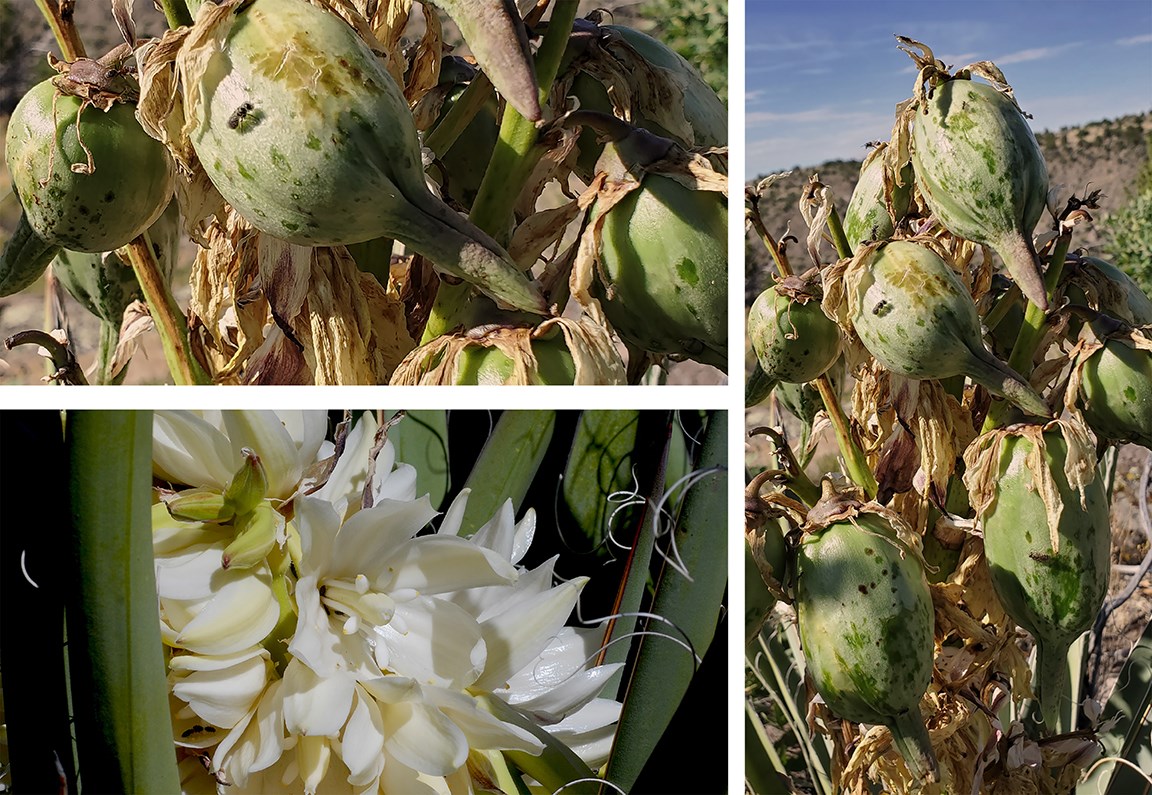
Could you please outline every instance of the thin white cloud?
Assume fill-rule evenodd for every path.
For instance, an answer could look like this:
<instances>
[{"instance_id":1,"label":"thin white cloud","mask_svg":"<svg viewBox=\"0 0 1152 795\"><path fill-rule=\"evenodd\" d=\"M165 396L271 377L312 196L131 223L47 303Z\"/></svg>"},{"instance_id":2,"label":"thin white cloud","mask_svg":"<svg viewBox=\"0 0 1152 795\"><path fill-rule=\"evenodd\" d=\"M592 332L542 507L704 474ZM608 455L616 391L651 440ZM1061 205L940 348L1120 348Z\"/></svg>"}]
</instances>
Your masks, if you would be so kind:
<instances>
[{"instance_id":1,"label":"thin white cloud","mask_svg":"<svg viewBox=\"0 0 1152 795\"><path fill-rule=\"evenodd\" d=\"M1010 53L991 59L997 66L1009 64L1040 60L1058 57L1067 51L1080 46L1078 42L1071 43L1055 46L1030 48Z\"/></svg>"},{"instance_id":2,"label":"thin white cloud","mask_svg":"<svg viewBox=\"0 0 1152 795\"><path fill-rule=\"evenodd\" d=\"M1116 40L1115 43L1118 46L1132 46L1152 43L1152 34L1145 34L1123 38Z\"/></svg>"}]
</instances>

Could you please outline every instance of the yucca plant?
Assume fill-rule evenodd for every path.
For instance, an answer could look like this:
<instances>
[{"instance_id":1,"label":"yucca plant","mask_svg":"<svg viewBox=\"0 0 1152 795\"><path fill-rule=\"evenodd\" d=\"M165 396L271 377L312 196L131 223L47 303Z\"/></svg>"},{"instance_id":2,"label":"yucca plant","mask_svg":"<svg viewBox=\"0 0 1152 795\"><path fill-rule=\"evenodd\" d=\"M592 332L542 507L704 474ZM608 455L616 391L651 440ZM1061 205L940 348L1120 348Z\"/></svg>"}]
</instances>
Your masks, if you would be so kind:
<instances>
[{"instance_id":1,"label":"yucca plant","mask_svg":"<svg viewBox=\"0 0 1152 795\"><path fill-rule=\"evenodd\" d=\"M780 426L766 424L759 409L749 435L759 438L747 472L746 785L751 792L1123 792L1147 786L1149 696L1142 640L1132 652L1110 697L1086 666L1088 646L1100 647L1109 612L1132 595L1151 555L1116 601L1105 600L1112 563L1110 510L1117 444L1147 442L1146 329L1137 318L1148 298L1113 267L1068 254L1076 225L1090 221L1100 196L1070 197L1062 207L1047 195L1048 175L1034 138L1003 74L987 60L950 73L923 43L897 37L918 70L912 98L898 106L892 137L870 160L849 206L851 238L842 231L837 198L813 175L800 202L810 230L806 246L825 317L838 332L810 355L842 359L853 381L846 396L823 374L810 379L822 411L804 410L793 393L775 395L762 354L748 392L750 406L768 401ZM775 179L747 189L747 217L772 256L781 284L795 279L794 265L759 206ZM839 456L817 474L800 468L815 446L807 438L831 427ZM789 443L799 421L803 450ZM749 335L763 323L749 315Z\"/></svg>"}]
</instances>

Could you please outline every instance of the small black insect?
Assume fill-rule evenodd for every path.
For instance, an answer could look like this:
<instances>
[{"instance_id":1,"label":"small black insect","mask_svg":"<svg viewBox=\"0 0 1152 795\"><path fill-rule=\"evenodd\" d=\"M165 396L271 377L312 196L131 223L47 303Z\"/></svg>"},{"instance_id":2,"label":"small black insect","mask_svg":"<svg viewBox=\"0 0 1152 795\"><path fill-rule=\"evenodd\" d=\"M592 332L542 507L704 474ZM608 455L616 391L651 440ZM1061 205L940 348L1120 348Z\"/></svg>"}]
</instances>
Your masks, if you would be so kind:
<instances>
[{"instance_id":1,"label":"small black insect","mask_svg":"<svg viewBox=\"0 0 1152 795\"><path fill-rule=\"evenodd\" d=\"M251 113L254 109L254 105L250 102L244 102L232 113L227 122L227 126L231 129L237 129L241 124Z\"/></svg>"}]
</instances>

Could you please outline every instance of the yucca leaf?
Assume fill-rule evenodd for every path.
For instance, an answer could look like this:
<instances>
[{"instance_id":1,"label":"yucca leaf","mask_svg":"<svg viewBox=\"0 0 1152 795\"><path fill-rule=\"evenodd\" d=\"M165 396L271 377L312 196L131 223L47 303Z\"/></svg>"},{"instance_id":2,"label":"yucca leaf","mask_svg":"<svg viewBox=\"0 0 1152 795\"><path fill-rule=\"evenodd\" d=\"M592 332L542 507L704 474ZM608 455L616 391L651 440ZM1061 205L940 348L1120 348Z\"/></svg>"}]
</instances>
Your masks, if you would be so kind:
<instances>
[{"instance_id":1,"label":"yucca leaf","mask_svg":"<svg viewBox=\"0 0 1152 795\"><path fill-rule=\"evenodd\" d=\"M585 411L580 416L564 474L563 493L565 504L577 526L589 542L589 548L599 547L612 527L624 526L623 519L636 511L625 509L613 518L613 514L622 503L612 495L630 492L633 488L633 453L639 421L639 411Z\"/></svg>"},{"instance_id":2,"label":"yucca leaf","mask_svg":"<svg viewBox=\"0 0 1152 795\"><path fill-rule=\"evenodd\" d=\"M555 411L507 411L501 414L481 452L465 484L471 491L460 532L463 537L470 536L494 515L505 500L512 499L514 508L518 511L542 461L551 439L555 423Z\"/></svg>"},{"instance_id":3,"label":"yucca leaf","mask_svg":"<svg viewBox=\"0 0 1152 795\"><path fill-rule=\"evenodd\" d=\"M432 506L440 506L450 485L449 477L447 415L444 410L409 410L402 421L390 429L388 437L395 447L397 460L414 466L417 472L417 495L429 494Z\"/></svg>"},{"instance_id":4,"label":"yucca leaf","mask_svg":"<svg viewBox=\"0 0 1152 795\"><path fill-rule=\"evenodd\" d=\"M1130 793L1148 793L1149 782L1136 771L1152 771L1152 743L1149 733L1152 728L1152 624L1149 624L1133 649L1119 675L1114 689L1099 720L1103 726L1116 719L1114 726L1099 735L1105 759L1098 761L1097 766L1076 791L1085 795L1126 795ZM1122 762L1107 761L1110 758L1123 760L1135 766L1135 770Z\"/></svg>"},{"instance_id":5,"label":"yucca leaf","mask_svg":"<svg viewBox=\"0 0 1152 795\"><path fill-rule=\"evenodd\" d=\"M179 788L162 649L153 562L150 509L152 414L144 411L76 411L67 415L66 440L72 526L71 557L63 576L71 585L67 606L70 668L82 789L87 792L179 792Z\"/></svg>"},{"instance_id":6,"label":"yucca leaf","mask_svg":"<svg viewBox=\"0 0 1152 795\"><path fill-rule=\"evenodd\" d=\"M641 637L637 660L631 674L616 739L607 768L607 779L626 791L630 790L676 711L715 632L727 581L727 516L728 500L725 471L727 462L727 412L713 412L705 428L697 470L711 470L689 489L672 531L676 550L664 549L666 560L653 597L652 612L669 622L650 621L648 629L661 634ZM676 646L670 638L682 638L691 649ZM678 561L687 573L679 570L671 561Z\"/></svg>"}]
</instances>

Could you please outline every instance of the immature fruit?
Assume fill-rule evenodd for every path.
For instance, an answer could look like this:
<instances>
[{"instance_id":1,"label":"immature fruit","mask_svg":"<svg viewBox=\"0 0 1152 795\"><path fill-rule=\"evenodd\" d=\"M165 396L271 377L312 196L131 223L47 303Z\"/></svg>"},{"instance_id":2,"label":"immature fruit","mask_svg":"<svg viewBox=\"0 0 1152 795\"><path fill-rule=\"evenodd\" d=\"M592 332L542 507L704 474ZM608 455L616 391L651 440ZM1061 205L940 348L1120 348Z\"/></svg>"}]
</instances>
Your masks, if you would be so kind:
<instances>
[{"instance_id":1,"label":"immature fruit","mask_svg":"<svg viewBox=\"0 0 1152 795\"><path fill-rule=\"evenodd\" d=\"M990 448L994 470L984 479L991 491L991 502L978 509L991 581L1009 617L1032 634L1037 644L1038 687L1034 687L1048 729L1053 731L1061 699L1067 698L1066 654L1071 643L1092 625L1106 594L1110 565L1109 551L1110 531L1108 502L1101 479L1095 476L1084 488L1082 495L1070 485L1066 467L1069 462L1069 443L1054 422L1040 434L1038 425L1027 432L1004 432L999 448ZM1090 449L1076 453L1086 458L1089 478L1094 458Z\"/></svg>"},{"instance_id":2,"label":"immature fruit","mask_svg":"<svg viewBox=\"0 0 1152 795\"><path fill-rule=\"evenodd\" d=\"M174 168L165 147L145 134L135 118L133 105L115 101L106 112L88 105L80 112L81 99L58 92L50 79L33 87L19 102L10 118L6 136L6 161L31 232L43 242L33 242L24 234L13 237L0 260L0 294L9 295L36 280L60 247L87 252L108 251L127 244L155 221L173 196Z\"/></svg>"},{"instance_id":3,"label":"immature fruit","mask_svg":"<svg viewBox=\"0 0 1152 795\"><path fill-rule=\"evenodd\" d=\"M844 214L843 226L848 243L854 251L862 242L889 239L894 231L894 219L899 220L907 211L910 203L913 174L911 164L905 164L900 173L904 185L897 187L893 185L891 214L885 199L885 145L874 150L862 164L859 178Z\"/></svg>"},{"instance_id":4,"label":"immature fruit","mask_svg":"<svg viewBox=\"0 0 1152 795\"><path fill-rule=\"evenodd\" d=\"M1115 337L1106 340L1100 348L1089 355L1079 365L1079 400L1085 420L1101 440L1133 442L1152 449L1152 349L1134 346L1133 341Z\"/></svg>"},{"instance_id":5,"label":"immature fruit","mask_svg":"<svg viewBox=\"0 0 1152 795\"><path fill-rule=\"evenodd\" d=\"M983 346L978 313L967 289L944 260L925 246L905 241L894 241L860 253L859 267L845 278L851 320L864 346L885 368L904 376L919 379L942 379L963 374L1035 416L1051 416L1046 404L1021 376L990 354Z\"/></svg>"},{"instance_id":6,"label":"immature fruit","mask_svg":"<svg viewBox=\"0 0 1152 795\"><path fill-rule=\"evenodd\" d=\"M812 381L826 371L837 359L841 350L841 339L839 327L825 315L818 300L803 301L781 293L771 286L759 295L750 308L747 321L749 338L764 374L775 382L802 383Z\"/></svg>"},{"instance_id":7,"label":"immature fruit","mask_svg":"<svg viewBox=\"0 0 1152 795\"><path fill-rule=\"evenodd\" d=\"M913 121L912 158L916 184L932 212L950 232L977 243L989 245L998 253L1027 298L1047 310L1047 299L1031 235L1045 208L1049 181L1045 162L1028 123L1013 101L989 85L965 79L954 79L935 86Z\"/></svg>"},{"instance_id":8,"label":"immature fruit","mask_svg":"<svg viewBox=\"0 0 1152 795\"><path fill-rule=\"evenodd\" d=\"M392 385L574 385L625 383L624 367L606 332L594 323L552 318L535 329L522 327L496 327L480 329L464 334L442 336L412 351L397 368L391 380Z\"/></svg>"},{"instance_id":9,"label":"immature fruit","mask_svg":"<svg viewBox=\"0 0 1152 795\"><path fill-rule=\"evenodd\" d=\"M96 253L75 252L65 249L60 251L53 263L55 275L72 296L93 315L119 328L125 310L130 303L143 298L134 270L114 252ZM179 205L173 200L168 208L147 231L161 272L166 279L170 278L177 257L180 237Z\"/></svg>"},{"instance_id":10,"label":"immature fruit","mask_svg":"<svg viewBox=\"0 0 1152 795\"><path fill-rule=\"evenodd\" d=\"M425 181L416 129L406 101L381 61L343 20L302 0L254 0L223 19L216 44L209 44L202 73L192 76L188 91L201 100L190 104L193 145L210 179L228 202L259 230L296 244L314 246L350 244L381 237L399 239L442 269L469 281L494 298L523 310L547 314L541 293L497 243L430 193Z\"/></svg>"},{"instance_id":11,"label":"immature fruit","mask_svg":"<svg viewBox=\"0 0 1152 795\"><path fill-rule=\"evenodd\" d=\"M623 341L652 353L682 355L727 371L727 207L724 195L711 191L692 190L669 177L646 173L640 188L632 191L610 210L604 223L600 258L607 284L601 287L601 302L606 316Z\"/></svg>"},{"instance_id":12,"label":"immature fruit","mask_svg":"<svg viewBox=\"0 0 1152 795\"><path fill-rule=\"evenodd\" d=\"M814 685L834 713L850 721L890 726L894 742L915 776L936 779L937 765L918 706L931 680L934 651L934 616L931 596L920 559L899 539L886 518L874 513L861 513L852 521L837 521L804 537L798 548L796 598L798 621L806 662Z\"/></svg>"},{"instance_id":13,"label":"immature fruit","mask_svg":"<svg viewBox=\"0 0 1152 795\"><path fill-rule=\"evenodd\" d=\"M1081 257L1076 259L1070 271L1066 294L1071 303L1086 305L1136 326L1152 324L1152 302L1135 281L1122 270L1106 260L1093 257Z\"/></svg>"}]
</instances>

